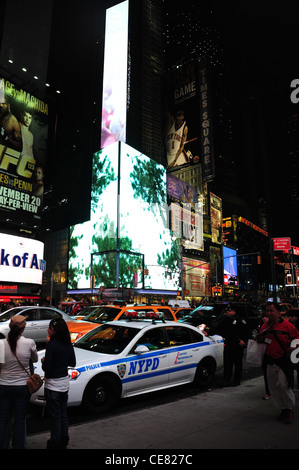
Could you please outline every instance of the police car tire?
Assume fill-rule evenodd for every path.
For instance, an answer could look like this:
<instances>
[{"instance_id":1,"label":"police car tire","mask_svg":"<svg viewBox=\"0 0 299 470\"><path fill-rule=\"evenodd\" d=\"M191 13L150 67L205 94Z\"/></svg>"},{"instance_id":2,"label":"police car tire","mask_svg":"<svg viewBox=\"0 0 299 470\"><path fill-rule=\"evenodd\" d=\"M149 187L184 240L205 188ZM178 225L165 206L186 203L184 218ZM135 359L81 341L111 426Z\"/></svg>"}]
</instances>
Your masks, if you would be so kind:
<instances>
[{"instance_id":1,"label":"police car tire","mask_svg":"<svg viewBox=\"0 0 299 470\"><path fill-rule=\"evenodd\" d=\"M95 413L102 413L107 411L114 407L118 401L120 397L120 388L118 383L113 377L109 376L104 376L102 377L98 376L92 380L87 386L84 392L82 403L84 407L88 412Z\"/></svg>"},{"instance_id":2,"label":"police car tire","mask_svg":"<svg viewBox=\"0 0 299 470\"><path fill-rule=\"evenodd\" d=\"M197 387L198 386L202 386L202 387L210 385L213 380L215 373L216 369L216 365L215 361L211 358L203 358L205 359L201 360L197 367L197 368L194 381Z\"/></svg>"}]
</instances>

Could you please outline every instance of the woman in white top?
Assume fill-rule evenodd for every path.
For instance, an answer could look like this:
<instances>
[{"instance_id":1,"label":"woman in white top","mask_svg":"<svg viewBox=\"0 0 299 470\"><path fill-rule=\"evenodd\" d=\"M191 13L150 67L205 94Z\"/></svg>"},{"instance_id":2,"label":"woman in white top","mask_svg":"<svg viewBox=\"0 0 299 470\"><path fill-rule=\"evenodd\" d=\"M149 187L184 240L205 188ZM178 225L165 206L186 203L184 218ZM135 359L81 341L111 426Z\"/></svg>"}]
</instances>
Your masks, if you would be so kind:
<instances>
[{"instance_id":1,"label":"woman in white top","mask_svg":"<svg viewBox=\"0 0 299 470\"><path fill-rule=\"evenodd\" d=\"M4 353L4 362L1 366L0 379L0 449L6 449L9 447L10 437L10 422L13 414L14 416L14 424L12 436L12 447L15 449L26 449L26 417L30 396L27 385L28 376L19 363L16 356L30 374L30 361L37 362L38 356L34 340L21 336L26 326L26 318L21 315L17 315L11 318L10 325L10 330L6 339L1 340Z\"/></svg>"}]
</instances>

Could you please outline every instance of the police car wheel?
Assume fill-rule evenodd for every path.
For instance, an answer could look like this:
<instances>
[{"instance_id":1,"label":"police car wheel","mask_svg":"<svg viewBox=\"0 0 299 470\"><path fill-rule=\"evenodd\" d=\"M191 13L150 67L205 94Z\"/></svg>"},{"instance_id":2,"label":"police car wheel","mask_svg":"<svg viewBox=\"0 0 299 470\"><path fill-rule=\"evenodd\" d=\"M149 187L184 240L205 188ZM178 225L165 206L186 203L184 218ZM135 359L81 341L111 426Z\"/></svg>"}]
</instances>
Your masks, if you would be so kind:
<instances>
[{"instance_id":1,"label":"police car wheel","mask_svg":"<svg viewBox=\"0 0 299 470\"><path fill-rule=\"evenodd\" d=\"M213 380L216 368L216 366L215 361L211 358L207 358L203 360L198 364L197 368L194 383L195 381L196 386L206 386L210 385Z\"/></svg>"},{"instance_id":2,"label":"police car wheel","mask_svg":"<svg viewBox=\"0 0 299 470\"><path fill-rule=\"evenodd\" d=\"M109 376L95 378L89 383L85 390L83 398L83 405L85 409L89 412L94 413L101 413L109 410L115 406L120 397L120 393L118 384L115 379Z\"/></svg>"}]
</instances>

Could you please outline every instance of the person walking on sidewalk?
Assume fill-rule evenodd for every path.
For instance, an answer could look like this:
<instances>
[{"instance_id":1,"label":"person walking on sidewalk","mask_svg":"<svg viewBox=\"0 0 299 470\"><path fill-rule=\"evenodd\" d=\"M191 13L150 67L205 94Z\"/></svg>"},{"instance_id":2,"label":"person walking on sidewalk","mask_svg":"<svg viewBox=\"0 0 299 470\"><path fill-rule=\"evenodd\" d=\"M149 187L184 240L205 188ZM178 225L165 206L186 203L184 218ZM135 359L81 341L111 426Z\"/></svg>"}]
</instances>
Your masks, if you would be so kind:
<instances>
[{"instance_id":1,"label":"person walking on sidewalk","mask_svg":"<svg viewBox=\"0 0 299 470\"><path fill-rule=\"evenodd\" d=\"M264 357L264 359L262 363L262 368L264 377L265 389L265 393L262 398L265 400L267 400L271 399L271 394L269 388L267 374L267 364ZM258 329L260 329L263 323L268 322L269 320L266 314L266 313L265 309L262 313L261 317L262 321Z\"/></svg>"},{"instance_id":2,"label":"person walking on sidewalk","mask_svg":"<svg viewBox=\"0 0 299 470\"><path fill-rule=\"evenodd\" d=\"M46 349L45 356L42 360L42 368L45 373L45 388L46 408L50 416L50 430L51 436L47 443L47 449L59 449L66 448L69 441L68 428L67 403L68 398L69 384L68 367L75 367L76 363L75 355L68 328L66 322L61 318L52 319L49 325L48 332L50 339L47 344Z\"/></svg>"},{"instance_id":3,"label":"person walking on sidewalk","mask_svg":"<svg viewBox=\"0 0 299 470\"><path fill-rule=\"evenodd\" d=\"M229 304L226 308L218 321L215 322L211 327L208 332L209 335L220 334L224 339L223 368L223 380L220 386L236 386L240 385L243 369L243 359L244 349L250 336L250 331L245 320L241 318L237 315L235 307ZM230 383L233 372L234 368L234 378L232 383Z\"/></svg>"},{"instance_id":4,"label":"person walking on sidewalk","mask_svg":"<svg viewBox=\"0 0 299 470\"><path fill-rule=\"evenodd\" d=\"M8 449L10 440L10 424L13 414L14 420L12 439L12 445L13 449L26 449L26 422L27 412L30 396L27 384L28 376L19 363L17 358L30 374L30 361L34 362L38 362L38 354L34 340L21 336L26 327L26 317L20 315L12 316L9 326L10 330L6 339L1 340L4 353L4 363L0 364L1 368L0 377L0 449Z\"/></svg>"},{"instance_id":5,"label":"person walking on sidewalk","mask_svg":"<svg viewBox=\"0 0 299 470\"><path fill-rule=\"evenodd\" d=\"M270 392L275 406L280 409L280 413L277 418L278 420L288 424L293 421L295 401L295 397L293 392L294 380L293 364L291 362L290 355L293 349L291 346L292 341L299 338L299 332L291 322L282 319L279 304L275 302L270 302L266 308L266 314L269 320L262 325L257 340L266 344L265 355L264 359L267 365L267 375Z\"/></svg>"}]
</instances>

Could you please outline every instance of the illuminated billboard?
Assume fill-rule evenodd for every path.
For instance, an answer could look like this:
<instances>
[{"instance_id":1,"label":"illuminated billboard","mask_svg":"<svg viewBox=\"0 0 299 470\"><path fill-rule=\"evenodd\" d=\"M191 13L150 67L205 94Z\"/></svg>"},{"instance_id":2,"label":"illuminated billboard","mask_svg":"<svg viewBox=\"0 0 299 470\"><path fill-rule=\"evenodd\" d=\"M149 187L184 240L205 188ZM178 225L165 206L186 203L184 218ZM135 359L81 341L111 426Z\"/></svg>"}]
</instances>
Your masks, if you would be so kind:
<instances>
[{"instance_id":1,"label":"illuminated billboard","mask_svg":"<svg viewBox=\"0 0 299 470\"><path fill-rule=\"evenodd\" d=\"M184 284L183 289L186 296L194 297L207 296L211 295L210 274L210 264L205 262L183 257L184 272L183 279Z\"/></svg>"},{"instance_id":2,"label":"illuminated billboard","mask_svg":"<svg viewBox=\"0 0 299 470\"><path fill-rule=\"evenodd\" d=\"M48 105L42 101L16 86L8 80L0 77L0 219L8 221L12 220L18 224L22 223L33 226L40 222L44 188L44 173L46 161L48 130Z\"/></svg>"},{"instance_id":3,"label":"illuminated billboard","mask_svg":"<svg viewBox=\"0 0 299 470\"><path fill-rule=\"evenodd\" d=\"M197 203L195 207L195 211L191 211L186 208L174 203L171 203L171 226L173 234L177 237L182 238L182 245L189 249L204 250L203 233L203 221L202 206ZM186 204L187 208L189 206Z\"/></svg>"},{"instance_id":4,"label":"illuminated billboard","mask_svg":"<svg viewBox=\"0 0 299 470\"><path fill-rule=\"evenodd\" d=\"M126 141L127 99L128 48L128 18L129 2L125 1L117 5L106 10L105 45L104 56L103 90L102 109L101 149L117 141Z\"/></svg>"},{"instance_id":5,"label":"illuminated billboard","mask_svg":"<svg viewBox=\"0 0 299 470\"><path fill-rule=\"evenodd\" d=\"M85 289L90 287L90 274L94 277L92 281L95 289L103 287L108 288L117 287L176 290L179 285L179 252L176 241L172 239L168 224L166 197L166 172L163 166L124 143L114 143L94 155L93 166L90 221L71 227L69 262L68 289ZM116 264L116 251L119 247L120 253L119 273ZM93 258L92 274L91 272L91 254Z\"/></svg>"},{"instance_id":6,"label":"illuminated billboard","mask_svg":"<svg viewBox=\"0 0 299 470\"><path fill-rule=\"evenodd\" d=\"M45 261L43 260L44 248L44 243L36 240L0 233L0 281L3 282L42 284L42 276L45 269Z\"/></svg>"},{"instance_id":7,"label":"illuminated billboard","mask_svg":"<svg viewBox=\"0 0 299 470\"><path fill-rule=\"evenodd\" d=\"M210 193L210 207L211 229L211 239L213 243L216 243L221 244L222 242L222 199L218 197L212 193Z\"/></svg>"},{"instance_id":8,"label":"illuminated billboard","mask_svg":"<svg viewBox=\"0 0 299 470\"><path fill-rule=\"evenodd\" d=\"M223 248L223 266L224 282L224 286L233 287L238 287L237 261L237 251L234 249L228 248L228 247L224 245Z\"/></svg>"},{"instance_id":9,"label":"illuminated billboard","mask_svg":"<svg viewBox=\"0 0 299 470\"><path fill-rule=\"evenodd\" d=\"M169 171L175 171L178 169L201 163L202 167L204 181L208 181L213 180L215 176L214 161L214 150L212 117L211 84L208 68L204 61L192 60L182 65L177 67L166 76L164 90L167 95L167 105L168 107L164 124L164 132L165 152Z\"/></svg>"},{"instance_id":10,"label":"illuminated billboard","mask_svg":"<svg viewBox=\"0 0 299 470\"><path fill-rule=\"evenodd\" d=\"M199 163L200 135L200 128L198 124L199 102L199 87L197 69L198 66L196 61L192 61L181 66L170 72L166 78L165 90L168 94L167 102L168 106L167 115L167 120L164 124L165 133L164 137L165 141L165 146L168 168L170 170L176 167L186 166Z\"/></svg>"}]
</instances>

